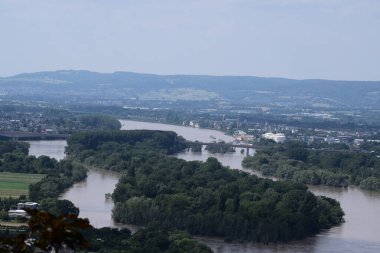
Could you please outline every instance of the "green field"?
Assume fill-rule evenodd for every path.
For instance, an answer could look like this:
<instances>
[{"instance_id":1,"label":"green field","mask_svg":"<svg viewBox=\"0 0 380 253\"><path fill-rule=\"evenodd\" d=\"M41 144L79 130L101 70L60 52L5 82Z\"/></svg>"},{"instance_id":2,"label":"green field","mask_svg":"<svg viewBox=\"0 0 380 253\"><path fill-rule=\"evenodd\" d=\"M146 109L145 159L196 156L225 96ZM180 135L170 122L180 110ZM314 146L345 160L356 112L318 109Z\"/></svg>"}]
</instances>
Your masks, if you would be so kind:
<instances>
[{"instance_id":1,"label":"green field","mask_svg":"<svg viewBox=\"0 0 380 253\"><path fill-rule=\"evenodd\" d=\"M29 191L29 185L33 183L35 183L41 180L45 175L41 174L14 173L6 172L0 172L0 197L18 197L21 195L28 195Z\"/></svg>"}]
</instances>

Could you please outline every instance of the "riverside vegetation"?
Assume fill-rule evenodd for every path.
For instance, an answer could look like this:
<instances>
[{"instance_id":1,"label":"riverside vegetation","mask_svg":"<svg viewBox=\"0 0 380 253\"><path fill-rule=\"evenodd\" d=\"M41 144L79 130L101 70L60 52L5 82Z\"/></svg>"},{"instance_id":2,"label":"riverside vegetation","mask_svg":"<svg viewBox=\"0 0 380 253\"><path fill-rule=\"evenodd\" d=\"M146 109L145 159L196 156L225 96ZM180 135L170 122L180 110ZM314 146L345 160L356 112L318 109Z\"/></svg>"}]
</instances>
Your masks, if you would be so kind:
<instances>
[{"instance_id":1,"label":"riverside vegetation","mask_svg":"<svg viewBox=\"0 0 380 253\"><path fill-rule=\"evenodd\" d=\"M59 214L75 213L79 212L70 201L57 199L62 192L70 187L75 183L84 180L87 176L87 170L81 165L66 159L61 161L44 156L37 157L33 156L29 156L29 144L25 142L9 141L0 141L0 172L15 173L12 174L15 179L17 175L21 178L31 174L30 178L36 178L37 176L41 179L29 185L28 194L24 194L18 198L11 195L0 198L0 212L2 219L7 217L6 211L12 208L15 209L18 202L27 200L40 202L42 209L58 215ZM96 115L84 115L80 117L81 126L80 129L119 129L121 125L119 121L113 117L102 115ZM13 180L14 184L24 183L25 179L20 179L20 183ZM65 117L65 122L69 122L74 121L70 118Z\"/></svg>"},{"instance_id":2,"label":"riverside vegetation","mask_svg":"<svg viewBox=\"0 0 380 253\"><path fill-rule=\"evenodd\" d=\"M0 141L0 171L12 172L16 174L20 173L24 175L44 174L45 176L38 182L31 184L29 188L29 195L24 195L17 198L5 197L0 199L0 220L9 221L7 210L16 208L18 202L30 200L39 202L41 212L34 214L27 227L11 230L0 226L0 252L34 252L36 246L46 250L53 245L58 250L62 242L79 252L97 252L130 253L150 252L169 253L179 252L188 253L194 252L207 253L213 252L207 246L192 239L188 235L178 232L170 232L149 228L143 229L132 235L128 229L119 230L108 228L95 229L88 226L88 220L78 219L79 210L71 201L58 199L60 194L75 183L86 179L87 171L83 166L69 160L57 161L46 156L41 156L37 158L33 156L28 156L28 143L5 141ZM60 235L61 229L69 226L75 233L71 235ZM27 245L23 242L30 237L34 238L34 244ZM76 226L83 223L84 227ZM48 229L54 227L53 232ZM26 222L25 218L19 220Z\"/></svg>"},{"instance_id":3,"label":"riverside vegetation","mask_svg":"<svg viewBox=\"0 0 380 253\"><path fill-rule=\"evenodd\" d=\"M70 201L64 200L57 200L60 194L77 182L83 181L87 176L87 171L84 166L66 159L61 161L44 156L37 157L33 156L29 156L29 144L24 142L10 141L0 141L0 172L11 172L14 178L34 175L30 178L36 178L37 176L41 179L29 185L28 189L24 190L28 193L18 197L13 196L14 194L0 198L0 218L7 219L7 211L10 209L16 209L17 203L21 201L36 201L40 203L41 209L56 215L63 214L76 214L80 212ZM119 129L121 125L119 121L113 117L101 115L84 115L80 117L81 126L80 129ZM20 185L21 182L25 188L25 179L20 179L18 183L15 178L12 184ZM61 119L62 122L72 122L72 118L64 117L65 120Z\"/></svg>"},{"instance_id":4,"label":"riverside vegetation","mask_svg":"<svg viewBox=\"0 0 380 253\"><path fill-rule=\"evenodd\" d=\"M205 162L190 162L167 156L187 148L182 139L173 132L141 130L131 131L99 131L73 134L68 141L67 153L69 158L87 165L124 172L112 196L116 204L112 215L116 221L167 230L184 230L196 235L218 236L230 240L246 240L265 243L300 239L317 233L321 230L342 223L344 214L338 202L326 197L316 197L302 184L287 182L275 182L222 166L215 158L210 158Z\"/></svg>"},{"instance_id":5,"label":"riverside vegetation","mask_svg":"<svg viewBox=\"0 0 380 253\"><path fill-rule=\"evenodd\" d=\"M37 157L28 155L29 149L28 143L9 141L0 141L0 172L11 172L15 175L19 174L24 176L31 175L43 176L40 181L30 184L28 194L22 195L17 198L6 197L0 198L0 218L7 219L7 211L12 208L15 209L18 202L27 200L40 202L42 210L49 210L55 214L68 213L74 213L79 212L70 201L57 199L59 194L77 182L84 180L87 175L86 169L82 166L67 160L59 162L46 156Z\"/></svg>"},{"instance_id":6,"label":"riverside vegetation","mask_svg":"<svg viewBox=\"0 0 380 253\"><path fill-rule=\"evenodd\" d=\"M280 178L294 181L299 183L315 185L326 185L338 187L345 187L350 184L359 186L362 188L370 190L380 190L380 160L378 156L380 149L380 144L374 143L367 143L363 149L368 152L349 152L348 147L343 144L334 145L320 144L316 144L308 145L302 142L288 141L282 144L266 143L266 150L259 150L255 156L246 157L242 163L243 167L257 170L263 173L263 175L275 176Z\"/></svg>"}]
</instances>

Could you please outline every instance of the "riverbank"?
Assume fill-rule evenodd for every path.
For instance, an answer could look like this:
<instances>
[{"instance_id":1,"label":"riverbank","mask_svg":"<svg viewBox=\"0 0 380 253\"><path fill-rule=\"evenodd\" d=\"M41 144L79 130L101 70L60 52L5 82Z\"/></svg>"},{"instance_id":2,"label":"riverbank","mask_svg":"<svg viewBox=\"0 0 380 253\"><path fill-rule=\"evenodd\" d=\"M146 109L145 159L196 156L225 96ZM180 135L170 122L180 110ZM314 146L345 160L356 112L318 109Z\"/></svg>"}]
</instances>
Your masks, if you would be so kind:
<instances>
[{"instance_id":1,"label":"riverbank","mask_svg":"<svg viewBox=\"0 0 380 253\"><path fill-rule=\"evenodd\" d=\"M144 123L160 124L178 127L183 127L187 128L200 129L216 131L224 133L226 135L233 137L233 136L230 132L219 129L203 127L193 127L189 125L177 124L176 124L172 122L161 121L152 119L153 120L141 120L140 118L136 118L130 117L132 118L124 119L119 119L120 123L122 121L130 121ZM215 140L217 138L214 138L210 137Z\"/></svg>"},{"instance_id":2,"label":"riverbank","mask_svg":"<svg viewBox=\"0 0 380 253\"><path fill-rule=\"evenodd\" d=\"M325 195L339 201L346 214L346 222L340 226L335 227L323 232L317 236L283 245L259 245L247 243L239 244L226 243L220 240L206 238L206 243L212 248L215 253L230 253L234 252L245 253L259 252L270 253L286 252L287 253L300 253L308 252L321 253L350 252L354 253L375 252L380 252L380 239L379 235L380 227L380 221L377 216L380 212L380 194L353 188L342 189L338 188L317 186L308 188L316 195ZM80 208L84 216L86 212L93 213L90 220L99 225L106 225L118 227L111 221L111 213L112 207L106 205L104 194L113 191L118 179L107 173L91 171L86 181L69 189L70 195L66 195L70 201L75 202ZM191 137L198 136L199 140L204 141L210 140L210 135L219 136L223 138L230 138L222 133L214 130L196 129L178 126L173 128L173 125L158 124L159 130L169 130L177 132L186 137ZM238 169L242 169L241 162L244 157L237 152L232 154L212 154L225 165ZM211 155L205 152L199 153L185 152L176 155L176 157L188 160L205 160ZM129 126L128 129L156 129L158 123L147 123L124 121L124 125ZM59 149L55 147L54 150L59 150L63 153L56 153L48 152L53 157L60 157L64 156L64 141ZM38 145L38 149L34 148L34 152L40 153L44 150L49 152L49 148ZM97 194L103 186L105 190L101 193ZM100 197L99 202L96 201Z\"/></svg>"},{"instance_id":3,"label":"riverbank","mask_svg":"<svg viewBox=\"0 0 380 253\"><path fill-rule=\"evenodd\" d=\"M121 120L125 120L139 122L156 123L168 125L180 126L187 127L196 128L205 129L214 130L222 132L224 132L224 131L217 129L212 128L196 127L192 127L189 125L185 125L177 123L177 124L173 122L165 121L156 120L153 118L147 118L141 119L141 117L128 117L130 118L118 119Z\"/></svg>"}]
</instances>

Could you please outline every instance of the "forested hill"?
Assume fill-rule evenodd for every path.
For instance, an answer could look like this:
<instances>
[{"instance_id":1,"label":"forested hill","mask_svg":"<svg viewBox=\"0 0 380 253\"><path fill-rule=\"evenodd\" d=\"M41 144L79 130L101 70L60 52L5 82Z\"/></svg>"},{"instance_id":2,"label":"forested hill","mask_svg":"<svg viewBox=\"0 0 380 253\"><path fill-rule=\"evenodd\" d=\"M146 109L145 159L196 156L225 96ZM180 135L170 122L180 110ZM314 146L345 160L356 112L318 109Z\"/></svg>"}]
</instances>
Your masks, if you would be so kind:
<instances>
[{"instance_id":1,"label":"forested hill","mask_svg":"<svg viewBox=\"0 0 380 253\"><path fill-rule=\"evenodd\" d=\"M212 76L190 75L162 75L142 74L126 72L100 73L85 71L57 71L53 72L42 72L18 75L4 78L0 78L0 90L4 98L19 98L41 100L83 102L87 101L109 103L139 101L211 101L241 103L252 106L266 104L289 106L303 105L305 107L343 108L356 107L378 108L380 104L380 82L356 81L306 80L297 80L281 78L271 78L240 76Z\"/></svg>"}]
</instances>

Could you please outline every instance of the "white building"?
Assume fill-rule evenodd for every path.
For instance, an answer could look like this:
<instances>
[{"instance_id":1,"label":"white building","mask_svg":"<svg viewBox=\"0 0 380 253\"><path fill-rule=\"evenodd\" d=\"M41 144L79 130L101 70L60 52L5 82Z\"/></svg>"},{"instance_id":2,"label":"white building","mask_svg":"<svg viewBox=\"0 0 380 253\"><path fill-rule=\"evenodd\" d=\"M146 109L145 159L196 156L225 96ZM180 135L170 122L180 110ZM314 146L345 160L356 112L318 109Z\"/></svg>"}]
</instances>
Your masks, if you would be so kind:
<instances>
[{"instance_id":1,"label":"white building","mask_svg":"<svg viewBox=\"0 0 380 253\"><path fill-rule=\"evenodd\" d=\"M23 217L27 217L27 214L25 210L18 210L20 209L14 210L12 209L8 211L8 216L11 218Z\"/></svg>"},{"instance_id":2,"label":"white building","mask_svg":"<svg viewBox=\"0 0 380 253\"><path fill-rule=\"evenodd\" d=\"M276 142L277 143L282 143L286 140L286 136L284 134L280 133L275 134L270 132L268 133L266 133L261 136L266 139L270 139Z\"/></svg>"},{"instance_id":3,"label":"white building","mask_svg":"<svg viewBox=\"0 0 380 253\"><path fill-rule=\"evenodd\" d=\"M199 128L200 126L198 125L200 124L194 121L190 121L189 124L190 127Z\"/></svg>"},{"instance_id":4,"label":"white building","mask_svg":"<svg viewBox=\"0 0 380 253\"><path fill-rule=\"evenodd\" d=\"M252 135L250 135L243 131L239 130L232 136L234 136L236 140L241 141L247 142L252 141L254 140L254 136Z\"/></svg>"},{"instance_id":5,"label":"white building","mask_svg":"<svg viewBox=\"0 0 380 253\"><path fill-rule=\"evenodd\" d=\"M17 208L21 210L22 209L38 209L39 205L38 203L34 202L21 202L17 204Z\"/></svg>"}]
</instances>

